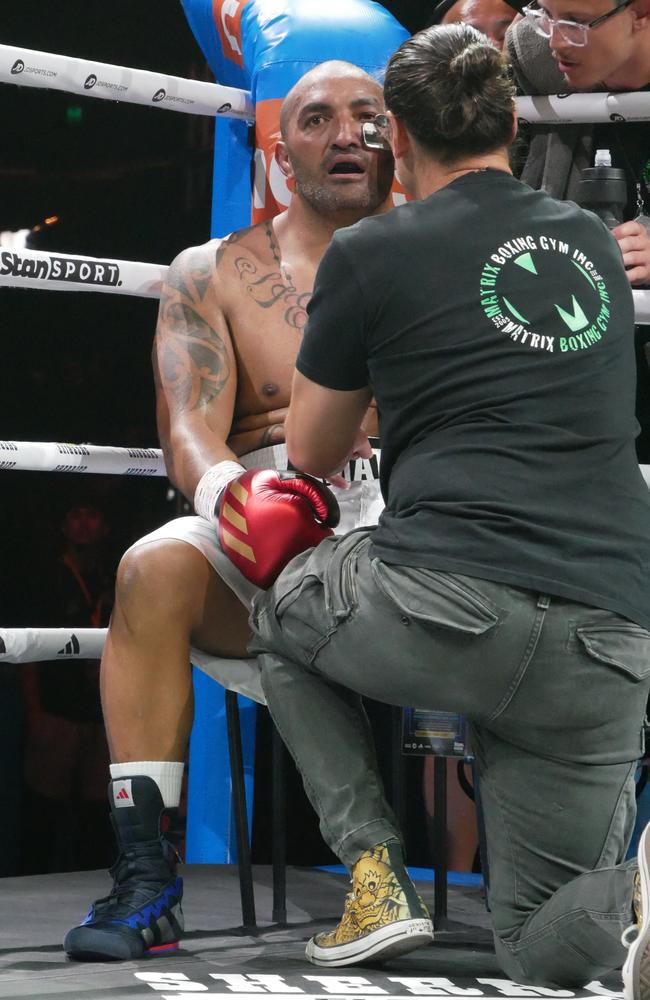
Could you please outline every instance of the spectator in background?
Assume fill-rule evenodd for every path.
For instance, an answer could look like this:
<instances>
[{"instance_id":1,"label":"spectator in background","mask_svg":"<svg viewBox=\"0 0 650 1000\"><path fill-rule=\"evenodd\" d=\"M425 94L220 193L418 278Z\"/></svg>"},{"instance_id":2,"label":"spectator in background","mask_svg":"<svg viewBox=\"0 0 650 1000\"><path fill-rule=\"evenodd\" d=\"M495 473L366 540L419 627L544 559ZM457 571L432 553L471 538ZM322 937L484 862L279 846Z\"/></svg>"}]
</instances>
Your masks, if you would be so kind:
<instances>
[{"instance_id":1,"label":"spectator in background","mask_svg":"<svg viewBox=\"0 0 650 1000\"><path fill-rule=\"evenodd\" d=\"M75 660L28 665L23 668L28 716L28 731L25 755L26 806L23 867L27 874L104 867L113 856L112 835L105 801L108 752L100 705L98 661ZM42 566L32 582L31 609L35 623L41 626L99 627L107 624L112 606L113 563L105 551L109 529L103 512L91 503L76 503L65 512L60 528L64 541L62 553L52 564Z\"/></svg>"},{"instance_id":2,"label":"spectator in background","mask_svg":"<svg viewBox=\"0 0 650 1000\"><path fill-rule=\"evenodd\" d=\"M483 33L499 48L503 49L506 32L516 14L521 11L521 3L502 0L442 0L434 8L429 25L448 24L460 22L470 25Z\"/></svg>"},{"instance_id":3,"label":"spectator in background","mask_svg":"<svg viewBox=\"0 0 650 1000\"><path fill-rule=\"evenodd\" d=\"M570 91L631 91L650 90L650 21L646 0L622 0L616 5L610 0L545 0L543 5L532 4L525 8L526 16L511 27L506 40L506 47L521 94L552 94ZM582 168L593 165L594 151L604 147L611 151L613 166L624 170L628 178L629 196L625 223L612 231L619 242L632 285L650 284L650 136L647 122L634 123L614 121L598 125L567 125L535 127L521 179L535 188L542 187L554 197L576 200Z\"/></svg>"}]
</instances>

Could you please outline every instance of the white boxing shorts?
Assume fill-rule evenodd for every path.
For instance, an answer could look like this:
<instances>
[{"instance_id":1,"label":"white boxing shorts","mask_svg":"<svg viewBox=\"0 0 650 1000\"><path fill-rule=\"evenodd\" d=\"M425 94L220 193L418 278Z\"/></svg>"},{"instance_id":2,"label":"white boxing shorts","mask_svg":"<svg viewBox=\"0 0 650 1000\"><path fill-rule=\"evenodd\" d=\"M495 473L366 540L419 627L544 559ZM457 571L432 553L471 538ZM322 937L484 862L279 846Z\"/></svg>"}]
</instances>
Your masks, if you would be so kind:
<instances>
[{"instance_id":1,"label":"white boxing shorts","mask_svg":"<svg viewBox=\"0 0 650 1000\"><path fill-rule=\"evenodd\" d=\"M164 540L180 540L192 545L200 551L215 571L248 608L259 589L246 579L221 549L214 524L196 515L177 518L158 528L137 541L131 548L136 548L151 541ZM362 526L376 524L384 506L379 484L380 449L373 440L373 458L351 460L342 472L350 485L347 489L330 487L337 498L341 515L336 534L343 534ZM256 659L220 658L191 647L191 662L227 688L238 692L260 703L264 703ZM284 471L288 466L286 446L281 444L257 450L239 458L240 463L247 468L271 468Z\"/></svg>"}]
</instances>

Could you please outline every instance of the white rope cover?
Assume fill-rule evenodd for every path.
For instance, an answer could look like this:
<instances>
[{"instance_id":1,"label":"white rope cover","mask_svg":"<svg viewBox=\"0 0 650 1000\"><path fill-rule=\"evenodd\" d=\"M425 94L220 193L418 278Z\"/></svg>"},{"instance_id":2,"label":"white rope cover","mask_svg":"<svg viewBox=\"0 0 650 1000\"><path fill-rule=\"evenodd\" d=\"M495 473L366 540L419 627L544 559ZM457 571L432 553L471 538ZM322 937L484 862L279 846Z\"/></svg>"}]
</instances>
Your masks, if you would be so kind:
<instances>
[{"instance_id":1,"label":"white rope cover","mask_svg":"<svg viewBox=\"0 0 650 1000\"><path fill-rule=\"evenodd\" d=\"M635 310L635 320L638 325L646 325L650 324L650 289L633 289L633 295Z\"/></svg>"},{"instance_id":2,"label":"white rope cover","mask_svg":"<svg viewBox=\"0 0 650 1000\"><path fill-rule=\"evenodd\" d=\"M250 92L220 85L115 65L91 61L7 45L0 45L0 81L9 84L58 90L96 98L137 104L192 114L227 117L250 121L254 120L255 113Z\"/></svg>"},{"instance_id":3,"label":"white rope cover","mask_svg":"<svg viewBox=\"0 0 650 1000\"><path fill-rule=\"evenodd\" d=\"M9 441L0 441L0 470L64 472L134 476L167 476L162 451L156 448L132 448L47 442Z\"/></svg>"},{"instance_id":4,"label":"white rope cover","mask_svg":"<svg viewBox=\"0 0 650 1000\"><path fill-rule=\"evenodd\" d=\"M18 251L0 248L0 286L23 287L61 291L90 291L158 298L168 270L166 265L96 258L77 255L59 254L23 249ZM634 289L635 316L637 324L650 324L650 290Z\"/></svg>"},{"instance_id":5,"label":"white rope cover","mask_svg":"<svg viewBox=\"0 0 650 1000\"><path fill-rule=\"evenodd\" d=\"M0 81L10 84L59 90L102 99L115 100L201 115L217 115L251 121L255 119L255 110L250 92L203 81L199 81L8 45L0 45ZM584 123L607 122L613 120L650 121L650 109L647 92L556 95L515 98L520 119L533 124Z\"/></svg>"},{"instance_id":6,"label":"white rope cover","mask_svg":"<svg viewBox=\"0 0 650 1000\"><path fill-rule=\"evenodd\" d=\"M160 297L161 287L168 270L166 265L97 258L24 249L14 250L0 248L0 286L26 287L64 291L91 291L156 298Z\"/></svg>"},{"instance_id":7,"label":"white rope cover","mask_svg":"<svg viewBox=\"0 0 650 1000\"><path fill-rule=\"evenodd\" d=\"M65 659L100 659L108 628L97 629L88 628L0 628L0 662L18 663Z\"/></svg>"},{"instance_id":8,"label":"white rope cover","mask_svg":"<svg viewBox=\"0 0 650 1000\"><path fill-rule=\"evenodd\" d=\"M100 659L108 629L76 628L0 628L0 662L21 663L67 659ZM226 686L254 698L260 697L257 686L249 690L251 660L221 660L192 648L191 659L193 663L213 668L208 670ZM640 470L646 483L650 489L650 465L641 465ZM220 664L228 668L224 676L214 673L214 666Z\"/></svg>"},{"instance_id":9,"label":"white rope cover","mask_svg":"<svg viewBox=\"0 0 650 1000\"><path fill-rule=\"evenodd\" d=\"M108 632L107 628L0 628L0 662L19 664L48 661L91 659L100 659ZM199 667L225 687L263 704L259 681L259 669L254 658L237 659L216 657L199 650L190 646L190 662Z\"/></svg>"},{"instance_id":10,"label":"white rope cover","mask_svg":"<svg viewBox=\"0 0 650 1000\"><path fill-rule=\"evenodd\" d=\"M530 124L593 123L616 121L650 121L650 99L647 92L630 92L626 93L592 93L526 97L520 96L515 99L520 120Z\"/></svg>"}]
</instances>

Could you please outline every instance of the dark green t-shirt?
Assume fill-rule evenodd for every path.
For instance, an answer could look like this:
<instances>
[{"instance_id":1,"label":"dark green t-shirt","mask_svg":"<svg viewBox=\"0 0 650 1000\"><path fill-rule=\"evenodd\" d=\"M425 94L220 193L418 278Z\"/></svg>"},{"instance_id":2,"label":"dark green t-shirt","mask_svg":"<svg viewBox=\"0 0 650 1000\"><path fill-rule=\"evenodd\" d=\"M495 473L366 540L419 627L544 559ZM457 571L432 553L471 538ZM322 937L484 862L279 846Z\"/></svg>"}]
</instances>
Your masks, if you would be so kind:
<instances>
[{"instance_id":1,"label":"dark green t-shirt","mask_svg":"<svg viewBox=\"0 0 650 1000\"><path fill-rule=\"evenodd\" d=\"M650 498L635 457L633 300L616 242L595 215L531 189L504 172L489 170L465 174L424 201L411 203L337 232L319 268L297 367L307 378L331 389L352 390L370 385L377 401L382 445L381 483L386 506L373 537L373 554L388 562L446 570L511 584L615 611L650 628Z\"/></svg>"}]
</instances>

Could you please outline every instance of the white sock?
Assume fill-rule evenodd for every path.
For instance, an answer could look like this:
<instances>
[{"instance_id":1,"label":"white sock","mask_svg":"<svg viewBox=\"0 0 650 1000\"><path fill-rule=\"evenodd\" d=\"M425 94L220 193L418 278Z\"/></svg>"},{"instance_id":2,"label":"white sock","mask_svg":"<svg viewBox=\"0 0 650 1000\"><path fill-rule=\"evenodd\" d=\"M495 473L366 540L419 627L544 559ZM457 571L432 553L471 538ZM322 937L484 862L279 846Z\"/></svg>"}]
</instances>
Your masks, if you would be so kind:
<instances>
[{"instance_id":1,"label":"white sock","mask_svg":"<svg viewBox=\"0 0 650 1000\"><path fill-rule=\"evenodd\" d=\"M134 761L124 763L110 764L110 771L111 779L116 780L127 777L146 776L152 778L156 783L160 791L165 808L176 808L180 805L181 790L184 768L184 762L150 761Z\"/></svg>"}]
</instances>

